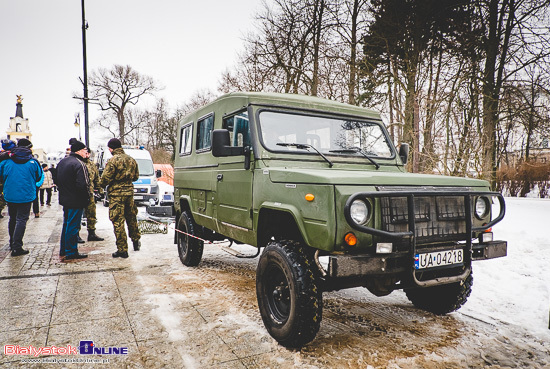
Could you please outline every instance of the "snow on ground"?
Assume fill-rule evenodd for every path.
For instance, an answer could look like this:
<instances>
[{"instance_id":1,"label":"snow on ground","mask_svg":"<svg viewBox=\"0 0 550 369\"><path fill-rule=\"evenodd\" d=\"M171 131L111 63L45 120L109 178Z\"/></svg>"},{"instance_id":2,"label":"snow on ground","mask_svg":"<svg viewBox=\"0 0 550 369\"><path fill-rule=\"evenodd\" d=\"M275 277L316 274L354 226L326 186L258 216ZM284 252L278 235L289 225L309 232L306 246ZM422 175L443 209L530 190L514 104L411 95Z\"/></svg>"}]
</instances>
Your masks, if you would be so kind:
<instances>
[{"instance_id":1,"label":"snow on ground","mask_svg":"<svg viewBox=\"0 0 550 369\"><path fill-rule=\"evenodd\" d=\"M550 341L549 319L550 302L550 200L526 198L506 198L506 214L503 220L493 228L494 240L508 240L508 255L503 258L473 262L474 284L472 294L465 305L458 312L488 321L495 320L522 327L531 334Z\"/></svg>"},{"instance_id":2,"label":"snow on ground","mask_svg":"<svg viewBox=\"0 0 550 369\"><path fill-rule=\"evenodd\" d=\"M493 227L494 240L506 240L508 244L508 256L490 260L474 261L473 268L474 282L472 292L465 305L453 314L457 319L471 319L463 316L472 317L499 326L514 326L513 330L524 332L550 343L549 316L550 312L550 200L529 198L506 198L506 214L503 220ZM403 291L395 291L390 296L378 298L396 304L410 304ZM360 300L365 293L363 288L346 290L348 294ZM493 211L498 213L498 204Z\"/></svg>"}]
</instances>

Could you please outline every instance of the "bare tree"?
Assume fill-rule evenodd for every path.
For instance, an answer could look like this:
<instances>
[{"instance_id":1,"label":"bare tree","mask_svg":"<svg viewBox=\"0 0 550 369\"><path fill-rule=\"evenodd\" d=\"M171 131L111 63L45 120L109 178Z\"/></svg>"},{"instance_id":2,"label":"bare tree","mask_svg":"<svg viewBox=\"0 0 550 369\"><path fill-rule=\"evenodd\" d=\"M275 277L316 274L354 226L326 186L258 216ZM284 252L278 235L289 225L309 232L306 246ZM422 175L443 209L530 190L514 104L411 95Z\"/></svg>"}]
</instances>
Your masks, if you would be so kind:
<instances>
[{"instance_id":1,"label":"bare tree","mask_svg":"<svg viewBox=\"0 0 550 369\"><path fill-rule=\"evenodd\" d=\"M484 55L484 67L482 80L483 88L483 123L482 140L484 177L494 183L498 164L497 155L498 150L497 129L499 118L499 105L502 88L506 81L528 66L540 62L549 55L548 32L548 27L539 28L538 24L547 22L548 0L480 0L475 3L479 18L479 27L483 30L480 44Z\"/></svg>"},{"instance_id":2,"label":"bare tree","mask_svg":"<svg viewBox=\"0 0 550 369\"><path fill-rule=\"evenodd\" d=\"M371 14L367 12L368 0L338 0L329 2L328 9L334 20L335 27L333 28L339 37L339 41L335 41L342 43L344 47L339 48L341 52L339 55L348 66L348 71L347 82L348 80L347 102L353 105L357 104L359 92L358 85L358 68L359 61L362 57L361 49L359 46L362 35L366 32L367 19Z\"/></svg>"},{"instance_id":3,"label":"bare tree","mask_svg":"<svg viewBox=\"0 0 550 369\"><path fill-rule=\"evenodd\" d=\"M106 128L112 133L117 132L121 142L125 143L127 136L139 126L139 120L131 116L129 107L137 105L140 99L146 95L153 95L159 88L151 77L143 75L134 70L129 66L114 65L110 70L101 68L91 73L88 83L90 90L90 102L99 106L100 110L104 113L97 123L102 127ZM116 129L111 128L115 120L118 126Z\"/></svg>"}]
</instances>

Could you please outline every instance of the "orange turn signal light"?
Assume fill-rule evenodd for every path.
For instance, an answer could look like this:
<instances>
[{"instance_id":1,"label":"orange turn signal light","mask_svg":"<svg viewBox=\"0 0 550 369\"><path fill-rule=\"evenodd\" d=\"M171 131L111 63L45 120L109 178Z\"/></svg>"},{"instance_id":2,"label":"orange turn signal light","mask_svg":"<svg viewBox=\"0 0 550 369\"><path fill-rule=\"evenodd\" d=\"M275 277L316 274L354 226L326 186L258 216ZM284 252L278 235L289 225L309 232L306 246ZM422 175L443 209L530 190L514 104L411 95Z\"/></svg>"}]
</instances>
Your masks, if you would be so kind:
<instances>
[{"instance_id":1,"label":"orange turn signal light","mask_svg":"<svg viewBox=\"0 0 550 369\"><path fill-rule=\"evenodd\" d=\"M315 198L316 197L312 194L309 193L305 195L305 199L310 202L314 200Z\"/></svg>"},{"instance_id":2,"label":"orange turn signal light","mask_svg":"<svg viewBox=\"0 0 550 369\"><path fill-rule=\"evenodd\" d=\"M357 238L352 232L346 234L344 239L345 239L346 244L350 246L355 246L357 243Z\"/></svg>"}]
</instances>

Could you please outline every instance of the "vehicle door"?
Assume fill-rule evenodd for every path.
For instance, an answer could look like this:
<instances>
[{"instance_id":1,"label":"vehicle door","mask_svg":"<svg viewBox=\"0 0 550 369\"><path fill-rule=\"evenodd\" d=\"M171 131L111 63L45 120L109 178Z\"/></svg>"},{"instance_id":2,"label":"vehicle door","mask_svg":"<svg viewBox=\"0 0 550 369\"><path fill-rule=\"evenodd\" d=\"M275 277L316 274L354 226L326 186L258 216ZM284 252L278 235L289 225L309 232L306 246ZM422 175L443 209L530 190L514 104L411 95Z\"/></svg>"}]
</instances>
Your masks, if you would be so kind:
<instances>
[{"instance_id":1,"label":"vehicle door","mask_svg":"<svg viewBox=\"0 0 550 369\"><path fill-rule=\"evenodd\" d=\"M243 230L241 231L252 229L252 200L253 178L253 168L245 169L245 159L244 155L239 155L222 158L220 158L219 165L216 175L217 219L223 227L230 227ZM250 147L250 134L247 111L224 117L222 127L230 132L230 140L231 146L240 147Z\"/></svg>"}]
</instances>

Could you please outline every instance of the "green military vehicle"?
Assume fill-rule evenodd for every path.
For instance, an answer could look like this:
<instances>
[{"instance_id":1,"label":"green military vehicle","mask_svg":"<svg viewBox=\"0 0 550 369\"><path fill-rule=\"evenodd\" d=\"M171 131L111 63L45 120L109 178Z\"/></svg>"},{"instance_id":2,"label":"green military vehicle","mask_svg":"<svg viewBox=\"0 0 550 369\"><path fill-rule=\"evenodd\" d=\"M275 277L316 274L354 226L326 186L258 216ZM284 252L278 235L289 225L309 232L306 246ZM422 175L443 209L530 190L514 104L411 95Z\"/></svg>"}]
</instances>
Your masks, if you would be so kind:
<instances>
[{"instance_id":1,"label":"green military vehicle","mask_svg":"<svg viewBox=\"0 0 550 369\"><path fill-rule=\"evenodd\" d=\"M201 261L204 243L225 240L251 245L258 249L249 256L258 256L263 248L257 267L256 291L260 314L269 333L281 344L288 347L299 347L313 340L319 329L322 316L322 292L362 286L377 296L387 295L396 289L403 289L411 302L419 308L438 314L446 314L462 306L472 290L472 261L506 256L507 242L493 240L491 227L503 218L506 206L501 194L489 191L488 183L482 180L406 173L404 165L408 155L408 145L403 144L396 150L378 113L367 109L313 97L288 94L260 93L230 93L189 114L180 121L177 134L178 146L175 155L174 192L177 230L175 239L182 264L196 267ZM492 217L492 204L499 213Z\"/></svg>"}]
</instances>

